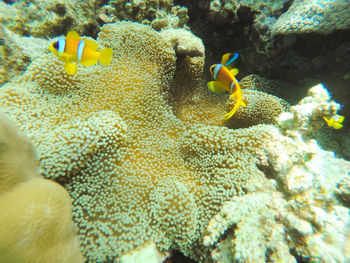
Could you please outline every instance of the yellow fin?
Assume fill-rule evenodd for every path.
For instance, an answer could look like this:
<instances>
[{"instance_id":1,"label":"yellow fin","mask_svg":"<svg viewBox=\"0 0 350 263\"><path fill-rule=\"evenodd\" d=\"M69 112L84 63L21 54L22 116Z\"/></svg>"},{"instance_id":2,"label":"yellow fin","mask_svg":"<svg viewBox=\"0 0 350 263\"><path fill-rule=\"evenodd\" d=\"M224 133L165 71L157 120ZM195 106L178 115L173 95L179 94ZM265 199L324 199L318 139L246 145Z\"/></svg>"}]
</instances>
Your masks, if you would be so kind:
<instances>
[{"instance_id":1,"label":"yellow fin","mask_svg":"<svg viewBox=\"0 0 350 263\"><path fill-rule=\"evenodd\" d=\"M236 76L239 72L240 71L236 68L232 68L234 69L229 70L230 74L233 74L231 75Z\"/></svg>"},{"instance_id":2,"label":"yellow fin","mask_svg":"<svg viewBox=\"0 0 350 263\"><path fill-rule=\"evenodd\" d=\"M77 71L77 65L73 63L66 63L65 65L65 69L67 73L67 74L72 75L74 75Z\"/></svg>"},{"instance_id":3,"label":"yellow fin","mask_svg":"<svg viewBox=\"0 0 350 263\"><path fill-rule=\"evenodd\" d=\"M225 120L226 120L232 117L236 112L239 108L240 107L240 103L236 103L235 105L230 112L227 113L223 116Z\"/></svg>"},{"instance_id":4,"label":"yellow fin","mask_svg":"<svg viewBox=\"0 0 350 263\"><path fill-rule=\"evenodd\" d=\"M95 58L96 59L82 60L81 59L80 64L84 66L91 66L96 64L97 63L97 59Z\"/></svg>"},{"instance_id":5,"label":"yellow fin","mask_svg":"<svg viewBox=\"0 0 350 263\"><path fill-rule=\"evenodd\" d=\"M246 103L242 100L241 105L245 107L247 107Z\"/></svg>"},{"instance_id":6,"label":"yellow fin","mask_svg":"<svg viewBox=\"0 0 350 263\"><path fill-rule=\"evenodd\" d=\"M216 93L221 93L229 91L225 88L225 86L220 83L222 82L216 81L211 81L207 83L208 88L213 92Z\"/></svg>"},{"instance_id":7,"label":"yellow fin","mask_svg":"<svg viewBox=\"0 0 350 263\"><path fill-rule=\"evenodd\" d=\"M100 62L102 64L106 66L110 64L113 53L113 50L110 48L104 48L106 49L102 49L99 53L98 59Z\"/></svg>"},{"instance_id":8,"label":"yellow fin","mask_svg":"<svg viewBox=\"0 0 350 263\"><path fill-rule=\"evenodd\" d=\"M80 37L78 33L74 31L69 31L67 34L67 38L71 38L80 40Z\"/></svg>"},{"instance_id":9,"label":"yellow fin","mask_svg":"<svg viewBox=\"0 0 350 263\"><path fill-rule=\"evenodd\" d=\"M84 39L86 45L90 48L95 51L98 49L98 45L97 42L91 39Z\"/></svg>"},{"instance_id":10,"label":"yellow fin","mask_svg":"<svg viewBox=\"0 0 350 263\"><path fill-rule=\"evenodd\" d=\"M232 53L226 53L222 56L221 63L223 65L225 65L228 61L231 54L232 56Z\"/></svg>"},{"instance_id":11,"label":"yellow fin","mask_svg":"<svg viewBox=\"0 0 350 263\"><path fill-rule=\"evenodd\" d=\"M340 123L334 123L333 126L334 129L340 129L344 126Z\"/></svg>"},{"instance_id":12,"label":"yellow fin","mask_svg":"<svg viewBox=\"0 0 350 263\"><path fill-rule=\"evenodd\" d=\"M326 117L323 117L323 118L326 122L329 127L330 125L329 124L330 120Z\"/></svg>"},{"instance_id":13,"label":"yellow fin","mask_svg":"<svg viewBox=\"0 0 350 263\"><path fill-rule=\"evenodd\" d=\"M338 123L342 123L344 121L345 117L341 115L337 115L338 117L337 123L338 121Z\"/></svg>"}]
</instances>

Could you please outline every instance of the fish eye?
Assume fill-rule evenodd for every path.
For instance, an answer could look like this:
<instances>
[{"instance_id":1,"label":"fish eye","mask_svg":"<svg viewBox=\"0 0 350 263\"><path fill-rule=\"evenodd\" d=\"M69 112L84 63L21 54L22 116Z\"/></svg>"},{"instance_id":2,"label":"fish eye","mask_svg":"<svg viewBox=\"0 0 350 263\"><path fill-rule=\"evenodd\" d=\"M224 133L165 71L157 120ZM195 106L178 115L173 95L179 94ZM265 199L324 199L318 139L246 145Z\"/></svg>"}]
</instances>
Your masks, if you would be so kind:
<instances>
[{"instance_id":1,"label":"fish eye","mask_svg":"<svg viewBox=\"0 0 350 263\"><path fill-rule=\"evenodd\" d=\"M58 49L58 41L57 41L53 43L53 47L56 49Z\"/></svg>"}]
</instances>

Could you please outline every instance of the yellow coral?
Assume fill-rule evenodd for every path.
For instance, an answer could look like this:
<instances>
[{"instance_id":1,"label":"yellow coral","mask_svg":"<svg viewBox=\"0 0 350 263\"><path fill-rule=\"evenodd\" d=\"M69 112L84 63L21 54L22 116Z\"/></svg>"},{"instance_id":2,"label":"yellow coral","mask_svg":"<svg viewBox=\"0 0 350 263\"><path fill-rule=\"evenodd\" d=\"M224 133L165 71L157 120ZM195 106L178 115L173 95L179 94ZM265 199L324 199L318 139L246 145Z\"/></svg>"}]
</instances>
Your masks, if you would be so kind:
<instances>
[{"instance_id":1,"label":"yellow coral","mask_svg":"<svg viewBox=\"0 0 350 263\"><path fill-rule=\"evenodd\" d=\"M55 262L60 263L64 262L69 263L84 262L79 250L79 243L73 225L69 196L65 189L57 183L41 178L37 172L37 162L33 148L27 138L20 134L11 122L0 115L0 136L1 150L0 161L1 165L0 170L0 262L5 263L20 262L37 263Z\"/></svg>"}]
</instances>

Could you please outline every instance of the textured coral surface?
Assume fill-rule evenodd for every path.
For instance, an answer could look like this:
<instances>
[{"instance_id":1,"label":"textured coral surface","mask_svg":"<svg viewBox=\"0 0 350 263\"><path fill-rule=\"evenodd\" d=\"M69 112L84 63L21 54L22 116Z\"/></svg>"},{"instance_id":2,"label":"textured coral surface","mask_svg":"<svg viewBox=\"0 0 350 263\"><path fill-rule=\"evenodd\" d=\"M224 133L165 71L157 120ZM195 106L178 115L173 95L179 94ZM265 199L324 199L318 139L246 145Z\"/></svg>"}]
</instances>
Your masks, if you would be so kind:
<instances>
[{"instance_id":1,"label":"textured coral surface","mask_svg":"<svg viewBox=\"0 0 350 263\"><path fill-rule=\"evenodd\" d=\"M5 263L43 263L47 262L60 263L76 263L83 262L83 258L80 253L78 240L72 222L71 204L67 191L57 183L42 178L37 171L38 165L33 146L29 141L8 119L0 115L0 142L1 146L0 159L0 262Z\"/></svg>"},{"instance_id":2,"label":"textured coral surface","mask_svg":"<svg viewBox=\"0 0 350 263\"><path fill-rule=\"evenodd\" d=\"M47 55L34 62L22 79L6 86L2 89L3 110L13 117L31 137L39 151L42 173L47 177L56 179L66 187L72 196L74 220L79 229L84 255L91 261L103 261L120 256L149 241L155 242L158 248L165 252L171 247L178 248L186 254L198 259L205 255L192 249L197 246L206 223L220 207L222 203L233 195L243 195L252 175L259 172L254 167L253 155L269 136L267 130L258 128L237 132L218 127L198 127L184 133L186 127L173 114L168 102L170 82L176 69L174 51L156 32L147 27L130 23L119 23L104 26L99 36L100 43L113 48L115 52L111 65L107 67L97 66L89 68L79 68L79 74L67 77L61 64L53 55Z\"/></svg>"},{"instance_id":3,"label":"textured coral surface","mask_svg":"<svg viewBox=\"0 0 350 263\"><path fill-rule=\"evenodd\" d=\"M73 204L73 219L77 229L83 254L88 262L129 261L141 262L141 258L151 254L156 258L152 262L161 262L174 248L198 262L247 262L274 261L303 259L324 257L327 263L334 253L346 259L348 255L342 250L348 243L347 191L348 163L339 161L327 153L323 153L311 142L304 143L296 134L289 138L283 135L278 128L263 123L275 123L277 115L288 107L284 100L257 90L246 90L244 95L249 105L239 116L245 116L248 128L228 129L219 118L232 104L224 94L221 99L211 94L200 83L205 54L200 40L191 37L188 31L176 30L180 36L174 37L174 31L158 33L149 26L128 22L118 22L103 26L98 38L99 46L110 47L115 51L110 66L97 65L89 67L79 66L77 75L69 76L65 73L63 64L53 55L44 55L33 62L22 77L3 86L0 92L1 111L7 114L28 135L37 148L40 161L40 171L44 176L62 184L70 193ZM336 181L314 168L323 157L337 167L341 163L341 168L331 171L339 175ZM198 118L190 109L205 110ZM331 229L341 233L338 237L331 236ZM304 219L300 227L290 223L293 218L297 224ZM194 46L183 39L194 40ZM299 242L299 233L306 237ZM320 183L313 187L312 180ZM221 103L209 103L210 99ZM341 245L335 249L334 242Z\"/></svg>"}]
</instances>

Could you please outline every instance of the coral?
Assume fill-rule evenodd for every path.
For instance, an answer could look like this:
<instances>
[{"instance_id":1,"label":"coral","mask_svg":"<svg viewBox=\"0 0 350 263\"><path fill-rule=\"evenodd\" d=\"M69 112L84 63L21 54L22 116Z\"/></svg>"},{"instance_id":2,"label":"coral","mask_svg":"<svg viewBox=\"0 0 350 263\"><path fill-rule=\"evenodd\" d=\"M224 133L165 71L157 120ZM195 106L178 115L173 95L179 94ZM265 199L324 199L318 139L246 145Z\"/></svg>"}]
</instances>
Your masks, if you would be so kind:
<instances>
[{"instance_id":1,"label":"coral","mask_svg":"<svg viewBox=\"0 0 350 263\"><path fill-rule=\"evenodd\" d=\"M128 261L140 261L146 257L155 262L163 261L174 249L199 262L212 262L230 259L249 262L258 262L262 259L273 261L323 258L327 263L333 258L348 258L344 251L347 245L349 210L346 206L349 163L321 150L313 141L304 141L298 134L298 125L289 125L290 133L270 125L257 125L243 129L229 129L218 122L215 127L207 124L217 122L216 111L225 111L227 96L215 96L198 84L204 55L200 42L180 48L185 38L197 40L186 32L183 37L166 37L170 31L157 32L149 26L128 22L119 22L102 26L98 39L99 45L112 48L114 52L110 66L95 65L90 67L79 66L76 76L66 76L62 63L49 53L33 61L23 76L4 85L0 91L1 111L7 114L32 140L38 150L41 174L60 183L69 191L73 205L73 219L78 231L81 249L87 262ZM261 101L268 101L267 108L282 109L284 101L260 91L244 89L252 97L256 97L257 102L249 112L260 110ZM329 100L317 94L328 94L314 89L310 100L332 113ZM186 108L207 109L197 120L193 112L185 111L176 105L185 105L184 101L201 102L198 108L193 103ZM189 98L176 97L178 87L186 91L185 75L195 86L189 88ZM221 104L205 104L210 101L225 101ZM248 249L255 249L254 243L260 248L250 254ZM200 119L207 114L215 114L206 120ZM268 114L275 115L270 109Z\"/></svg>"},{"instance_id":2,"label":"coral","mask_svg":"<svg viewBox=\"0 0 350 263\"><path fill-rule=\"evenodd\" d=\"M187 11L186 7L174 6L172 0L166 0L156 1L148 0L144 1L136 0L138 1L120 0L110 0L110 6L106 7L102 12L106 13L109 18L110 22L117 20L128 20L137 22L149 25L156 30L159 30L167 28L184 28L188 20Z\"/></svg>"},{"instance_id":3,"label":"coral","mask_svg":"<svg viewBox=\"0 0 350 263\"><path fill-rule=\"evenodd\" d=\"M199 1L196 7L203 11L207 20L209 20L211 24L223 26L221 28L215 27L214 31L206 37L210 38L215 34L216 42L227 42L227 45L237 48L243 44L241 42L248 38L254 42L249 46L255 46L259 53L266 53L271 47L271 30L277 19L288 5L290 1L286 0L275 1L273 0L264 1L244 0L214 0L210 1ZM234 41L237 37L240 41Z\"/></svg>"},{"instance_id":4,"label":"coral","mask_svg":"<svg viewBox=\"0 0 350 263\"><path fill-rule=\"evenodd\" d=\"M67 1L63 0L59 1L45 1L31 0L29 1L15 1L14 3L8 4L4 2L0 2L1 24L5 26L12 31L20 35L40 37L51 37L63 34L70 30L75 29L80 35L95 35L99 27L95 17L95 10L98 5L95 6L95 1Z\"/></svg>"},{"instance_id":5,"label":"coral","mask_svg":"<svg viewBox=\"0 0 350 263\"><path fill-rule=\"evenodd\" d=\"M270 94L254 90L245 89L242 91L243 95L243 100L247 103L247 107L241 107L233 117L228 120L226 126L234 128L242 128L251 126L259 124L276 124L278 116L289 108L289 104L284 100ZM232 108L235 102L235 99L230 99L228 105L226 109L228 110Z\"/></svg>"},{"instance_id":6,"label":"coral","mask_svg":"<svg viewBox=\"0 0 350 263\"><path fill-rule=\"evenodd\" d=\"M188 21L187 8L173 5L173 1L166 0L158 1L146 0L148 1L130 1L124 0L102 1L80 1L76 0L72 1L65 0L55 1L43 1L33 0L25 1L23 0L12 3L0 2L0 10L1 16L0 23L12 31L20 35L40 37L51 37L65 34L70 30L75 30L81 35L96 36L99 30L101 25L122 20L136 21L145 24L151 25L154 29L159 30L166 28L185 28Z\"/></svg>"},{"instance_id":7,"label":"coral","mask_svg":"<svg viewBox=\"0 0 350 263\"><path fill-rule=\"evenodd\" d=\"M244 130L231 131L223 127L192 126L190 130L174 115L168 101L172 91L170 84L173 80L176 68L175 50L158 33L149 27L135 23L122 22L103 26L98 38L99 44L115 49L111 64L107 67L97 65L89 67L80 66L76 75L66 76L62 63L52 55L45 55L34 61L25 74L19 79L5 85L1 90L1 110L9 115L31 138L38 150L41 165L40 170L45 177L57 180L67 189L72 198L74 222L78 228L82 251L88 261L104 261L124 258L128 253L137 257L140 248L155 243L159 257L165 257L172 247L197 260L204 260L209 252L201 244L201 237L208 221L232 195L244 195L262 175L255 165L255 151L262 150L269 137L269 127L259 126Z\"/></svg>"},{"instance_id":8,"label":"coral","mask_svg":"<svg viewBox=\"0 0 350 263\"><path fill-rule=\"evenodd\" d=\"M1 41L0 46L0 85L1 85L8 81L13 77L22 74L32 60L37 57L48 51L47 47L49 44L47 40L31 37L21 37L14 33L10 31L4 26L0 25L0 37Z\"/></svg>"},{"instance_id":9,"label":"coral","mask_svg":"<svg viewBox=\"0 0 350 263\"><path fill-rule=\"evenodd\" d=\"M278 116L289 108L289 104L284 100L270 94L261 91L250 89L252 88L268 90L272 89L273 83L269 81L264 81L264 85L258 84L250 78L244 78L242 88L243 98L248 107L240 107L236 113L226 122L222 116L230 110L235 102L235 99L229 99L227 94L219 95L209 93L207 88L200 85L181 85L175 89L181 94L176 96L175 113L185 124L200 123L210 125L226 126L230 128L244 128L259 124L276 124ZM175 82L178 84L183 82Z\"/></svg>"},{"instance_id":10,"label":"coral","mask_svg":"<svg viewBox=\"0 0 350 263\"><path fill-rule=\"evenodd\" d=\"M7 119L1 114L0 119L0 141L1 145L0 168L0 207L1 211L0 218L0 261L4 263L19 262L65 262L70 263L83 262L83 258L80 252L78 239L73 227L70 198L66 190L57 183L42 178L37 172L38 162L32 145L26 137Z\"/></svg>"},{"instance_id":11,"label":"coral","mask_svg":"<svg viewBox=\"0 0 350 263\"><path fill-rule=\"evenodd\" d=\"M265 176L265 180L261 180L255 183L256 190L250 192L243 196L234 197L229 201L225 202L220 212L210 220L203 242L212 252L212 257L215 262L295 262L300 259L309 262L347 262L350 258L348 250L350 239L349 227L350 214L349 206L345 204L348 197L346 186L349 182L350 162L335 158L333 153L324 151L318 146L314 140L305 141L299 136L290 137L284 136L278 128L270 132L271 137L270 144L260 153L258 166Z\"/></svg>"},{"instance_id":12,"label":"coral","mask_svg":"<svg viewBox=\"0 0 350 263\"><path fill-rule=\"evenodd\" d=\"M242 0L237 1L229 0L222 0L224 1L212 0L207 8L209 8L209 19L216 23L223 23L228 20L232 20L233 19L237 21L241 19L240 14L244 9L248 9L250 13L254 14L256 15L255 20L261 24L270 27L276 19L275 16L283 9L283 5L287 2L286 0L278 1L268 0L270 1L264 1ZM206 3L203 0L201 5L204 9Z\"/></svg>"},{"instance_id":13,"label":"coral","mask_svg":"<svg viewBox=\"0 0 350 263\"><path fill-rule=\"evenodd\" d=\"M298 34L314 32L321 34L328 34L336 30L343 29L350 29L350 5L349 1L345 0L295 0L288 10L280 16L274 25L273 24L272 34L287 34L296 33Z\"/></svg>"},{"instance_id":14,"label":"coral","mask_svg":"<svg viewBox=\"0 0 350 263\"><path fill-rule=\"evenodd\" d=\"M340 104L332 100L329 91L325 88L323 84L319 84L309 89L308 94L309 96L301 100L298 104L290 108L290 112L287 112L280 115L278 121L281 127L288 133L294 133L295 130L297 130L303 134L311 133L317 130L325 124L323 117L327 117L329 118L337 114L341 107Z\"/></svg>"}]
</instances>

